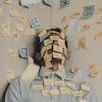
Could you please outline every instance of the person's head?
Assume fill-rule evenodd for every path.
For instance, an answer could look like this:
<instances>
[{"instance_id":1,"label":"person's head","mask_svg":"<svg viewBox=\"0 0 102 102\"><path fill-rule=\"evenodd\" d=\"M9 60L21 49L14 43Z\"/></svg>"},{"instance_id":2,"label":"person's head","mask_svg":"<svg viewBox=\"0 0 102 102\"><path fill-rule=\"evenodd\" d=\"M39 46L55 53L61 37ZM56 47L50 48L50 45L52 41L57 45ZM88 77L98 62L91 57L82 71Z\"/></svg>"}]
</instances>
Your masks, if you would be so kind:
<instances>
[{"instance_id":1,"label":"person's head","mask_svg":"<svg viewBox=\"0 0 102 102\"><path fill-rule=\"evenodd\" d=\"M36 40L35 44L36 44L34 59L35 63L39 64L41 66L45 66L46 68L50 68L54 70L57 70L59 65L62 65L63 67L64 63L64 62L68 55L67 54L67 49L68 49L66 37L62 30L59 28L52 28L54 29L45 30L43 31L39 34L37 39Z\"/></svg>"}]
</instances>

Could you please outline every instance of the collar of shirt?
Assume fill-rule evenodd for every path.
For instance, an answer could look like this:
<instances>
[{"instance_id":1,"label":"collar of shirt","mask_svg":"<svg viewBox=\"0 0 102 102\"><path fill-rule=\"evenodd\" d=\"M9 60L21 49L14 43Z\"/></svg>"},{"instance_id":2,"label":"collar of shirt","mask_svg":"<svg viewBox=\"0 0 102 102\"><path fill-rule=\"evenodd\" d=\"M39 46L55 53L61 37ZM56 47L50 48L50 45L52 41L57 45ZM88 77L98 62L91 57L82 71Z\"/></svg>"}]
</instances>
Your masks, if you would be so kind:
<instances>
[{"instance_id":1,"label":"collar of shirt","mask_svg":"<svg viewBox=\"0 0 102 102\"><path fill-rule=\"evenodd\" d=\"M66 78L65 70L63 69L57 70L55 71L45 67L41 67L39 74L39 76L43 78L46 77L51 76L52 75L57 77L63 80L65 78Z\"/></svg>"}]
</instances>

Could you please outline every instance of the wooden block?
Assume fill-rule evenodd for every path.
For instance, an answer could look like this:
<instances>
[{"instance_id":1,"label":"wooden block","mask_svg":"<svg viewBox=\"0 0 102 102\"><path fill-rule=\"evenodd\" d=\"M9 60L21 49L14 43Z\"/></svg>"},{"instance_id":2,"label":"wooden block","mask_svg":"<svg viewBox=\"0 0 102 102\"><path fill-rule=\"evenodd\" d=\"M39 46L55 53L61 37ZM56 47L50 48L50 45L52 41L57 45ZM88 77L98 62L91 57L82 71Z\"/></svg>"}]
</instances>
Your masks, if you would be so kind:
<instances>
[{"instance_id":1,"label":"wooden block","mask_svg":"<svg viewBox=\"0 0 102 102\"><path fill-rule=\"evenodd\" d=\"M54 81L51 79L44 79L44 85L52 85L50 86L54 85Z\"/></svg>"},{"instance_id":2,"label":"wooden block","mask_svg":"<svg viewBox=\"0 0 102 102\"><path fill-rule=\"evenodd\" d=\"M64 78L65 81L73 81L75 79L71 78Z\"/></svg>"},{"instance_id":3,"label":"wooden block","mask_svg":"<svg viewBox=\"0 0 102 102\"><path fill-rule=\"evenodd\" d=\"M97 9L96 7L96 14L102 14L102 7L98 7Z\"/></svg>"},{"instance_id":4,"label":"wooden block","mask_svg":"<svg viewBox=\"0 0 102 102\"><path fill-rule=\"evenodd\" d=\"M44 76L50 76L52 72L45 72L41 75Z\"/></svg>"},{"instance_id":5,"label":"wooden block","mask_svg":"<svg viewBox=\"0 0 102 102\"><path fill-rule=\"evenodd\" d=\"M50 97L51 95L49 90L43 90L42 93L43 96L47 96Z\"/></svg>"},{"instance_id":6,"label":"wooden block","mask_svg":"<svg viewBox=\"0 0 102 102\"><path fill-rule=\"evenodd\" d=\"M5 30L7 29L3 30L2 31L4 37L8 37L11 36L10 30Z\"/></svg>"},{"instance_id":7,"label":"wooden block","mask_svg":"<svg viewBox=\"0 0 102 102\"><path fill-rule=\"evenodd\" d=\"M100 17L98 21L98 24L102 24L102 17Z\"/></svg>"},{"instance_id":8,"label":"wooden block","mask_svg":"<svg viewBox=\"0 0 102 102\"><path fill-rule=\"evenodd\" d=\"M78 97L83 96L83 92L81 91L75 91L74 93L73 91L73 96L76 97Z\"/></svg>"},{"instance_id":9,"label":"wooden block","mask_svg":"<svg viewBox=\"0 0 102 102\"><path fill-rule=\"evenodd\" d=\"M67 87L60 87L61 94L70 94L70 89Z\"/></svg>"},{"instance_id":10,"label":"wooden block","mask_svg":"<svg viewBox=\"0 0 102 102\"><path fill-rule=\"evenodd\" d=\"M80 12L78 11L76 12L74 12L71 16L71 18L80 18Z\"/></svg>"},{"instance_id":11,"label":"wooden block","mask_svg":"<svg viewBox=\"0 0 102 102\"><path fill-rule=\"evenodd\" d=\"M80 102L88 102L90 101L86 100L80 99Z\"/></svg>"},{"instance_id":12,"label":"wooden block","mask_svg":"<svg viewBox=\"0 0 102 102\"><path fill-rule=\"evenodd\" d=\"M97 77L101 74L100 73L96 68L95 70L91 71L89 75L91 77Z\"/></svg>"},{"instance_id":13,"label":"wooden block","mask_svg":"<svg viewBox=\"0 0 102 102\"><path fill-rule=\"evenodd\" d=\"M61 24L62 24L68 21L68 17L66 15L62 17L64 18L61 19Z\"/></svg>"},{"instance_id":14,"label":"wooden block","mask_svg":"<svg viewBox=\"0 0 102 102\"><path fill-rule=\"evenodd\" d=\"M19 35L15 30L12 34L13 37L16 41L19 40L20 36Z\"/></svg>"},{"instance_id":15,"label":"wooden block","mask_svg":"<svg viewBox=\"0 0 102 102\"><path fill-rule=\"evenodd\" d=\"M52 96L60 95L60 94L59 90L50 90L51 97Z\"/></svg>"},{"instance_id":16,"label":"wooden block","mask_svg":"<svg viewBox=\"0 0 102 102\"><path fill-rule=\"evenodd\" d=\"M25 21L26 17L22 15L19 15L18 17L18 21L23 22L21 23L25 23Z\"/></svg>"},{"instance_id":17,"label":"wooden block","mask_svg":"<svg viewBox=\"0 0 102 102\"><path fill-rule=\"evenodd\" d=\"M48 62L45 62L46 69L47 68L52 68L52 64L49 60Z\"/></svg>"},{"instance_id":18,"label":"wooden block","mask_svg":"<svg viewBox=\"0 0 102 102\"><path fill-rule=\"evenodd\" d=\"M62 79L64 77L58 72L56 72L56 75Z\"/></svg>"},{"instance_id":19,"label":"wooden block","mask_svg":"<svg viewBox=\"0 0 102 102\"><path fill-rule=\"evenodd\" d=\"M33 88L35 91L42 91L43 89L43 85L34 85Z\"/></svg>"},{"instance_id":20,"label":"wooden block","mask_svg":"<svg viewBox=\"0 0 102 102\"><path fill-rule=\"evenodd\" d=\"M44 46L46 46L53 43L54 42L50 39L46 39L45 41L44 39Z\"/></svg>"},{"instance_id":21,"label":"wooden block","mask_svg":"<svg viewBox=\"0 0 102 102\"><path fill-rule=\"evenodd\" d=\"M52 54L47 54L49 53L45 52L44 57L44 61L46 62L50 62L52 59Z\"/></svg>"},{"instance_id":22,"label":"wooden block","mask_svg":"<svg viewBox=\"0 0 102 102\"><path fill-rule=\"evenodd\" d=\"M70 72L74 73L74 74L78 72L80 68L76 66L75 66L71 68Z\"/></svg>"},{"instance_id":23,"label":"wooden block","mask_svg":"<svg viewBox=\"0 0 102 102\"><path fill-rule=\"evenodd\" d=\"M58 40L59 38L59 36L50 36L50 39L53 40Z\"/></svg>"},{"instance_id":24,"label":"wooden block","mask_svg":"<svg viewBox=\"0 0 102 102\"><path fill-rule=\"evenodd\" d=\"M4 3L7 4L12 4L12 0L4 0Z\"/></svg>"},{"instance_id":25,"label":"wooden block","mask_svg":"<svg viewBox=\"0 0 102 102\"><path fill-rule=\"evenodd\" d=\"M58 68L59 70L64 71L64 65L62 64L58 64Z\"/></svg>"},{"instance_id":26,"label":"wooden block","mask_svg":"<svg viewBox=\"0 0 102 102\"><path fill-rule=\"evenodd\" d=\"M63 59L62 58L62 54L54 52L53 53L53 58Z\"/></svg>"},{"instance_id":27,"label":"wooden block","mask_svg":"<svg viewBox=\"0 0 102 102\"><path fill-rule=\"evenodd\" d=\"M65 85L64 81L54 81L54 85L57 86L65 86Z\"/></svg>"},{"instance_id":28,"label":"wooden block","mask_svg":"<svg viewBox=\"0 0 102 102\"><path fill-rule=\"evenodd\" d=\"M43 56L46 51L45 52L45 48L44 46L41 50L41 57L43 57Z\"/></svg>"},{"instance_id":29,"label":"wooden block","mask_svg":"<svg viewBox=\"0 0 102 102\"><path fill-rule=\"evenodd\" d=\"M24 26L21 24L17 24L16 26L16 30L22 32L24 32Z\"/></svg>"},{"instance_id":30,"label":"wooden block","mask_svg":"<svg viewBox=\"0 0 102 102\"><path fill-rule=\"evenodd\" d=\"M102 32L97 32L95 35L94 40L102 40Z\"/></svg>"},{"instance_id":31,"label":"wooden block","mask_svg":"<svg viewBox=\"0 0 102 102\"><path fill-rule=\"evenodd\" d=\"M47 32L48 31L44 30L37 36L41 37L44 36Z\"/></svg>"},{"instance_id":32,"label":"wooden block","mask_svg":"<svg viewBox=\"0 0 102 102\"><path fill-rule=\"evenodd\" d=\"M96 69L96 64L89 64L89 70L91 71Z\"/></svg>"},{"instance_id":33,"label":"wooden block","mask_svg":"<svg viewBox=\"0 0 102 102\"><path fill-rule=\"evenodd\" d=\"M76 86L74 84L68 83L67 82L67 86L72 89L75 90L76 90Z\"/></svg>"},{"instance_id":34,"label":"wooden block","mask_svg":"<svg viewBox=\"0 0 102 102\"><path fill-rule=\"evenodd\" d=\"M54 51L62 53L63 51L63 47L55 45L53 45L53 51Z\"/></svg>"},{"instance_id":35,"label":"wooden block","mask_svg":"<svg viewBox=\"0 0 102 102\"><path fill-rule=\"evenodd\" d=\"M90 87L87 86L83 84L81 84L81 89L85 91L90 92Z\"/></svg>"},{"instance_id":36,"label":"wooden block","mask_svg":"<svg viewBox=\"0 0 102 102\"><path fill-rule=\"evenodd\" d=\"M65 57L63 55L61 63L63 66L65 62Z\"/></svg>"},{"instance_id":37,"label":"wooden block","mask_svg":"<svg viewBox=\"0 0 102 102\"><path fill-rule=\"evenodd\" d=\"M15 57L16 55L16 50L12 49L8 49L8 55L11 57Z\"/></svg>"},{"instance_id":38,"label":"wooden block","mask_svg":"<svg viewBox=\"0 0 102 102\"><path fill-rule=\"evenodd\" d=\"M10 26L8 21L7 23L2 24L1 27L4 31L5 30L9 31L10 30Z\"/></svg>"},{"instance_id":39,"label":"wooden block","mask_svg":"<svg viewBox=\"0 0 102 102\"><path fill-rule=\"evenodd\" d=\"M68 50L67 53L68 58L71 58L72 54L72 51L70 50Z\"/></svg>"},{"instance_id":40,"label":"wooden block","mask_svg":"<svg viewBox=\"0 0 102 102\"><path fill-rule=\"evenodd\" d=\"M15 78L15 70L13 69L8 69L7 72L7 78L9 83L11 83Z\"/></svg>"},{"instance_id":41,"label":"wooden block","mask_svg":"<svg viewBox=\"0 0 102 102\"><path fill-rule=\"evenodd\" d=\"M58 45L61 45L59 46L65 47L65 40L61 39L58 40Z\"/></svg>"},{"instance_id":42,"label":"wooden block","mask_svg":"<svg viewBox=\"0 0 102 102\"><path fill-rule=\"evenodd\" d=\"M56 31L51 30L53 31L50 31L52 35L53 34L57 34L59 37L60 33Z\"/></svg>"},{"instance_id":43,"label":"wooden block","mask_svg":"<svg viewBox=\"0 0 102 102\"><path fill-rule=\"evenodd\" d=\"M88 30L90 28L90 24L85 24L83 25L81 30L84 31Z\"/></svg>"},{"instance_id":44,"label":"wooden block","mask_svg":"<svg viewBox=\"0 0 102 102\"><path fill-rule=\"evenodd\" d=\"M17 16L18 16L18 12L17 9L10 9L10 16L14 17Z\"/></svg>"},{"instance_id":45,"label":"wooden block","mask_svg":"<svg viewBox=\"0 0 102 102\"><path fill-rule=\"evenodd\" d=\"M85 37L83 37L79 40L78 45L78 47L81 48L87 49L86 48L87 41Z\"/></svg>"},{"instance_id":46,"label":"wooden block","mask_svg":"<svg viewBox=\"0 0 102 102\"><path fill-rule=\"evenodd\" d=\"M29 28L27 29L26 30L26 34L29 35L35 35L35 30L33 28Z\"/></svg>"}]
</instances>

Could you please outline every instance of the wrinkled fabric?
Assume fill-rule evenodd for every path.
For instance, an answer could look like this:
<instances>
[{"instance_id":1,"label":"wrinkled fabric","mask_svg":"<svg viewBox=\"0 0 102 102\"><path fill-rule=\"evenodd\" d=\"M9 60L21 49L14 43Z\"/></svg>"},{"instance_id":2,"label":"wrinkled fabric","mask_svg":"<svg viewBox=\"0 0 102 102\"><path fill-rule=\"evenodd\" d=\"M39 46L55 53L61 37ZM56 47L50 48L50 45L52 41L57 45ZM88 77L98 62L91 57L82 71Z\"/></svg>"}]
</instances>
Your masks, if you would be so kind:
<instances>
[{"instance_id":1,"label":"wrinkled fabric","mask_svg":"<svg viewBox=\"0 0 102 102\"><path fill-rule=\"evenodd\" d=\"M81 80L80 82L80 78L82 78L82 77L83 73L82 72L80 72L76 75L75 76L76 78L72 81L63 81L65 82L65 86L67 86L66 82L67 83L69 82L75 85L76 87L76 91L77 91L81 90L83 92L83 96L78 97L74 97L72 94L72 92L75 90L71 90L70 94L63 94L55 96L43 96L41 91L36 91L33 89L34 85L41 85L45 84L43 82L44 79L53 79L55 81L60 81L64 79L59 78L55 73L55 71L53 71L44 67L42 67L39 74L39 78L36 79L30 84L25 83L19 78L13 81L10 85L6 93L5 100L5 102L80 102L80 99L86 100L90 102L98 102L97 98L92 87L88 81L84 80ZM92 91L88 92L80 89L80 87L81 83L82 83L90 87ZM59 90L60 87L58 86L44 86L44 90ZM49 72L47 71L52 72L52 74L46 77L43 77L42 74L44 72ZM64 72L63 70L60 74L64 77L66 77ZM81 75L80 73L81 73L82 73ZM85 75L84 76L85 78Z\"/></svg>"}]
</instances>

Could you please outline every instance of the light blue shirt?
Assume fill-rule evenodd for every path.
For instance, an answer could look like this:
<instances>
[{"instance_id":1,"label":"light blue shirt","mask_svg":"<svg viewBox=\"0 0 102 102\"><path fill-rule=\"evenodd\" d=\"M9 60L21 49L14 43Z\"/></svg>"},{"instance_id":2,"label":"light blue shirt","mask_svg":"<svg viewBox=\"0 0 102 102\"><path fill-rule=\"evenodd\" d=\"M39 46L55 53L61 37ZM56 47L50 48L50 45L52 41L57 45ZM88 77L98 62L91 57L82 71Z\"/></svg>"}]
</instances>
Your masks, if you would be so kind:
<instances>
[{"instance_id":1,"label":"light blue shirt","mask_svg":"<svg viewBox=\"0 0 102 102\"><path fill-rule=\"evenodd\" d=\"M77 74L75 80L71 81L69 81L64 80L66 78L65 72L63 71L59 71L58 69L58 71L63 78L62 79L55 74L57 72L55 71L51 71L53 70L43 67L40 70L39 74L39 78L35 79L31 84L28 84L24 82L19 78L13 81L8 88L6 94L5 98L5 102L80 102L80 99L87 100L89 102L98 102L96 96L92 87L89 83L88 81L84 80L80 80L80 75L78 76ZM72 94L74 90L71 90L69 94L62 94L54 96L43 96L41 91L36 91L33 89L34 85L41 85L45 84L43 82L44 79L53 79L55 81L59 81L63 80L65 81L63 82L65 82L65 86L67 86L66 82L67 83L69 82L75 85L77 91L81 90L83 92L83 96L78 97L74 97ZM44 90L59 90L60 87L58 86L52 86L48 85L50 86L44 86ZM81 83L82 83L90 87L91 88L90 92L85 91L81 89L80 88ZM42 74L44 72L52 72L52 74L46 77L43 77Z\"/></svg>"}]
</instances>

